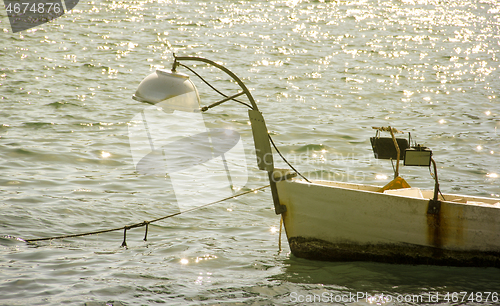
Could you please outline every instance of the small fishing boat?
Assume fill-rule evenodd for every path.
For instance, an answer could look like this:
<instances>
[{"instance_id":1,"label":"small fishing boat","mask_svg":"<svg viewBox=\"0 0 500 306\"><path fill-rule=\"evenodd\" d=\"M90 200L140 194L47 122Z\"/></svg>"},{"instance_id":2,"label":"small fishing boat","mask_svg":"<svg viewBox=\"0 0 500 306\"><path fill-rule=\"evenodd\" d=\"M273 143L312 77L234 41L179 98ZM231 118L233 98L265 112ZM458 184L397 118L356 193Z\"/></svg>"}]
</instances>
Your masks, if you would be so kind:
<instances>
[{"instance_id":1,"label":"small fishing boat","mask_svg":"<svg viewBox=\"0 0 500 306\"><path fill-rule=\"evenodd\" d=\"M202 112L230 100L234 100L249 107L249 115L254 141L258 167L268 173L275 210L282 218L291 251L297 257L319 260L346 261L372 261L392 263L447 265L454 266L485 266L500 267L500 203L498 199L440 193L436 164L432 157L432 150L419 145L411 145L411 139L395 138L397 130L391 127L376 127L377 134L370 139L376 158L396 160L394 179L385 186L380 186L328 181L311 181L299 173L279 152L268 133L264 118L248 89L236 75L221 65L207 59L196 57L179 57L175 57L172 71L159 71L147 77L140 85L133 99L154 104L174 99L176 107L181 104L199 105L199 96L186 75L180 75L175 71L178 66L189 68L180 62L195 61L207 63L227 73L240 87L242 91L232 96L224 95L224 99L209 106L194 110ZM423 190L411 187L399 174L400 160L407 166L434 166L434 190ZM294 171L275 169L271 144L288 165ZM245 94L251 104L246 104L234 98ZM186 85L184 90L181 85L168 85L172 78ZM380 137L381 132L389 132L392 137ZM192 103L187 100L188 95L198 99Z\"/></svg>"},{"instance_id":2,"label":"small fishing boat","mask_svg":"<svg viewBox=\"0 0 500 306\"><path fill-rule=\"evenodd\" d=\"M405 165L416 166L434 166L435 190L423 190L411 187L398 173L400 146L408 147L404 139L394 137L395 129L388 127L375 129L391 131L391 138L383 138L375 137L371 139L376 158L390 159L395 156L396 162L395 179L385 186L377 186L329 181L308 181L297 179L277 180L277 188L280 204L286 206L286 211L282 214L287 237L292 252L295 256L310 259L340 261L351 261L362 260L393 263L446 265L455 266L489 266L500 267L500 203L499 199L440 193L436 165L431 156L432 152L428 149L418 146L405 149ZM381 151L381 143L385 146Z\"/></svg>"},{"instance_id":3,"label":"small fishing boat","mask_svg":"<svg viewBox=\"0 0 500 306\"><path fill-rule=\"evenodd\" d=\"M364 260L393 263L451 265L456 266L491 266L500 267L500 204L497 199L448 194L443 194L444 199L437 205L432 204L432 190L420 190L416 188L402 188L380 192L381 187L368 185L322 181L308 182L294 178L277 182L277 186L280 203L287 208L282 217L291 251L295 256L310 259L340 261L349 261Z\"/></svg>"}]
</instances>

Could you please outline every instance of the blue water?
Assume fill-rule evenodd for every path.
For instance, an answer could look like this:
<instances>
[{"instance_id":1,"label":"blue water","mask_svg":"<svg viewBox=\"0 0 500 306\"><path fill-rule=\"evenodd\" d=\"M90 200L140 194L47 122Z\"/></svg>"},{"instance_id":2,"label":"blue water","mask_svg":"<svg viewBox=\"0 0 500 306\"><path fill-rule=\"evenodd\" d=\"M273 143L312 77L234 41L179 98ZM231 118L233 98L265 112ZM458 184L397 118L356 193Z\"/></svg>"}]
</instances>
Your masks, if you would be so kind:
<instances>
[{"instance_id":1,"label":"blue water","mask_svg":"<svg viewBox=\"0 0 500 306\"><path fill-rule=\"evenodd\" d=\"M141 80L158 68L171 68L173 55L202 56L223 64L243 79L254 95L274 139L284 155L307 177L385 185L393 176L390 162L373 159L369 139L374 133L372 126L392 126L411 133L413 139L433 149L443 192L500 198L500 102L499 98L500 4L496 1L369 1L214 1L208 2L172 1L108 1L80 2L73 11L45 25L18 33L12 33L5 11L0 9L0 183L0 305L84 305L90 302L131 305L285 305L308 304L305 298L326 293L330 297L361 293L406 297L438 294L440 305L495 305L492 294L487 302L477 299L477 292L500 292L499 269L392 265L360 262L331 263L302 260L291 255L284 236L282 252L278 252L279 220L274 211L269 188L150 225L147 243L143 241L144 228L127 231L127 248L122 248L123 232L27 244L19 240L113 228L153 219L178 211L164 177L137 173L132 159L128 131L133 117L147 106L131 99ZM206 126L238 130L247 148L252 146L246 110L237 104L225 104L205 114ZM216 69L191 62L191 66L225 93L236 93L236 86ZM432 189L433 182L427 169L403 167L400 174L413 186ZM265 174L258 170L253 155L247 153L248 183L242 190L266 185ZM204 106L220 98L194 76ZM447 292L475 293L472 299L463 302L445 301ZM325 299L315 304L369 305L367 299L338 301ZM403 300L382 303L386 305L436 305L428 300ZM193 202L204 204L204 198L193 198ZM190 124L179 122L179 130Z\"/></svg>"}]
</instances>

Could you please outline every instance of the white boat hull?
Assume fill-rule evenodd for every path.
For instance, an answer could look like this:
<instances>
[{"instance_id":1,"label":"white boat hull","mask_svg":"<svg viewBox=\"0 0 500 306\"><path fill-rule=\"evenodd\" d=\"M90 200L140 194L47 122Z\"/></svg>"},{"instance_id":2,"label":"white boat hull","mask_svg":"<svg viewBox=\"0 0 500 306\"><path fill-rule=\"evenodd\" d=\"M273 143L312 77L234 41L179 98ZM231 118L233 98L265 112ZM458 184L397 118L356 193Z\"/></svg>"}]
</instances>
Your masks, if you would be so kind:
<instances>
[{"instance_id":1,"label":"white boat hull","mask_svg":"<svg viewBox=\"0 0 500 306\"><path fill-rule=\"evenodd\" d=\"M346 261L363 260L396 263L450 265L455 266L491 266L500 267L500 206L495 199L449 195L445 194L438 213L428 213L432 191L422 191L423 198L394 195L376 192L381 187L333 182L319 182L308 183L298 180L284 180L276 183L281 204L286 206L287 211L283 215L285 229L292 253L298 257L321 260Z\"/></svg>"}]
</instances>

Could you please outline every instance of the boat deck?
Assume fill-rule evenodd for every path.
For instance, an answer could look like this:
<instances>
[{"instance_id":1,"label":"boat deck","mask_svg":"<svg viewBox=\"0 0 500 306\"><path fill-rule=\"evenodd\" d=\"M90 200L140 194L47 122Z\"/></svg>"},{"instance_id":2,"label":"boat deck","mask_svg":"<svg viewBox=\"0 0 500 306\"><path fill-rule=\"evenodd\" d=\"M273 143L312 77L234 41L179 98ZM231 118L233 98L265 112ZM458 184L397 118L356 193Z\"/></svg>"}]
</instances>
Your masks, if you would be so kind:
<instances>
[{"instance_id":1,"label":"boat deck","mask_svg":"<svg viewBox=\"0 0 500 306\"><path fill-rule=\"evenodd\" d=\"M448 202L465 204L476 205L495 206L500 208L500 199L482 197L478 197L461 195L444 193L439 195L439 200ZM378 193L382 186L350 183L330 181L316 180L311 184L344 188L354 190L373 192ZM413 197L427 199L433 199L434 190L426 190L415 187L411 188L407 188L388 190L382 193L402 196L405 197ZM295 182L301 182L305 184L309 184L306 182L295 178ZM419 192L422 196L416 196Z\"/></svg>"}]
</instances>

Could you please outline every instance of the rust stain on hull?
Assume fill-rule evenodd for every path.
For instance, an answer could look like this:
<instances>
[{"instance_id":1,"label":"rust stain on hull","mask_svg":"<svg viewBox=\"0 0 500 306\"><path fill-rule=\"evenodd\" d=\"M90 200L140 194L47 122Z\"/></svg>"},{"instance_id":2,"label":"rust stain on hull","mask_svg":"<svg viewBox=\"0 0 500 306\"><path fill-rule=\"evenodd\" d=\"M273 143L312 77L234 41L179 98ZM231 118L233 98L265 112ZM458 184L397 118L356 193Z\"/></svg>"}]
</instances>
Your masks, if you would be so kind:
<instances>
[{"instance_id":1,"label":"rust stain on hull","mask_svg":"<svg viewBox=\"0 0 500 306\"><path fill-rule=\"evenodd\" d=\"M434 246L432 253L433 253L433 257L441 257L441 248L446 238L447 233L446 229L447 229L444 218L442 218L441 203L436 207L432 200L428 203L427 216L427 244Z\"/></svg>"},{"instance_id":2,"label":"rust stain on hull","mask_svg":"<svg viewBox=\"0 0 500 306\"><path fill-rule=\"evenodd\" d=\"M374 244L364 245L352 243L332 243L318 239L299 237L293 237L289 239L289 243L292 253L297 257L315 260L342 261L368 261L403 264L417 264L451 266L490 267L495 267L500 268L500 252L451 251L432 247L414 245L401 243L402 244Z\"/></svg>"},{"instance_id":3,"label":"rust stain on hull","mask_svg":"<svg viewBox=\"0 0 500 306\"><path fill-rule=\"evenodd\" d=\"M436 204L430 200L428 205L427 216L426 214L427 222L427 243L435 248L435 256L439 255L443 247L449 244L458 245L463 245L464 233L464 226L463 209L452 206L448 206L445 202L439 202L436 209Z\"/></svg>"}]
</instances>

